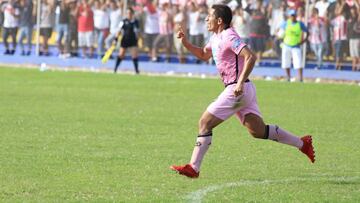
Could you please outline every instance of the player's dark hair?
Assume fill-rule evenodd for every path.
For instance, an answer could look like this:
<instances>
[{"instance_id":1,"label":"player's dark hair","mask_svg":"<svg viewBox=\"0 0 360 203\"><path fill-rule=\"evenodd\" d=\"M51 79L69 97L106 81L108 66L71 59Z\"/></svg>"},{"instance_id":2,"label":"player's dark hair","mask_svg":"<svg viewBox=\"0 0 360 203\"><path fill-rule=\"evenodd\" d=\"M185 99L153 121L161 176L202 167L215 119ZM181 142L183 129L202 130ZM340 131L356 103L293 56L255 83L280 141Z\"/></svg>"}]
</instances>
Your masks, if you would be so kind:
<instances>
[{"instance_id":1,"label":"player's dark hair","mask_svg":"<svg viewBox=\"0 0 360 203\"><path fill-rule=\"evenodd\" d=\"M130 11L130 13L134 14L134 9L130 7L129 7L126 9Z\"/></svg>"},{"instance_id":2,"label":"player's dark hair","mask_svg":"<svg viewBox=\"0 0 360 203\"><path fill-rule=\"evenodd\" d=\"M316 12L316 14L319 14L319 10L318 9L314 7L312 10L314 12Z\"/></svg>"},{"instance_id":3,"label":"player's dark hair","mask_svg":"<svg viewBox=\"0 0 360 203\"><path fill-rule=\"evenodd\" d=\"M230 27L232 19L232 12L230 8L226 5L219 4L215 4L210 8L214 9L214 14L216 18L221 18L224 24L224 29L226 29Z\"/></svg>"}]
</instances>

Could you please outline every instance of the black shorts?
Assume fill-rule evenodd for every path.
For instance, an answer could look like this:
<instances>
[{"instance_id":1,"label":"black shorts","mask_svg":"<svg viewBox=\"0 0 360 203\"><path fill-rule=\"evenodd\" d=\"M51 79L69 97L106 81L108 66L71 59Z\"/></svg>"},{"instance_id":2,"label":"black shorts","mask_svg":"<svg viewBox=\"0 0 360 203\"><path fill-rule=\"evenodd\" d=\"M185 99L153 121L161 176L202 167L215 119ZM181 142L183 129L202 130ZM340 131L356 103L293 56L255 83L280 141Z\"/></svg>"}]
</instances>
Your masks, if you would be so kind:
<instances>
[{"instance_id":1,"label":"black shorts","mask_svg":"<svg viewBox=\"0 0 360 203\"><path fill-rule=\"evenodd\" d=\"M249 44L252 51L257 52L263 52L265 51L266 43L266 39L263 37L250 37L250 39Z\"/></svg>"},{"instance_id":2,"label":"black shorts","mask_svg":"<svg viewBox=\"0 0 360 203\"><path fill-rule=\"evenodd\" d=\"M50 38L52 33L52 28L40 28L40 35L45 37Z\"/></svg>"},{"instance_id":3,"label":"black shorts","mask_svg":"<svg viewBox=\"0 0 360 203\"><path fill-rule=\"evenodd\" d=\"M127 38L123 38L121 41L121 47L124 48L133 47L137 47L137 40L136 38L132 38L128 39Z\"/></svg>"}]
</instances>

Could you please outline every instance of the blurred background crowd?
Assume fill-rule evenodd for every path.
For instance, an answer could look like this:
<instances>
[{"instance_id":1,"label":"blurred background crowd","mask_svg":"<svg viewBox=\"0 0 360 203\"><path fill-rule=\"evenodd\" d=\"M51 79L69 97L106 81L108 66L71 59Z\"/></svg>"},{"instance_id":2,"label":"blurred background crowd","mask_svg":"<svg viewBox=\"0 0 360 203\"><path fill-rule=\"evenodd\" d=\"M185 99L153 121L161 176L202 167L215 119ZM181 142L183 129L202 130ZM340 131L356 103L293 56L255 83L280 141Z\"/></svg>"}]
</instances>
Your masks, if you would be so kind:
<instances>
[{"instance_id":1,"label":"blurred background crowd","mask_svg":"<svg viewBox=\"0 0 360 203\"><path fill-rule=\"evenodd\" d=\"M175 54L180 63L187 63L187 53L176 37L176 33L180 27L187 32L188 40L198 46L204 46L210 36L206 28L205 20L208 8L215 3L225 3L234 11L233 26L241 37L258 56L259 63L263 57L279 59L281 55L282 40L285 35L281 25L288 19L289 12L306 25L309 36L306 48L307 52L306 57L310 60L316 60L317 68L321 68L323 60L330 61L338 60L352 62L353 70L360 69L360 0L222 0L96 0L0 0L0 30L1 34L0 42L4 44L4 55L12 55L16 53L27 56L35 54L34 45L39 37L41 43L39 54L45 56L58 56L62 58L73 57L101 58L114 41L121 28L122 22L127 16L127 8L132 8L139 23L139 27L136 32L138 39L138 47L141 52L147 55L149 60L157 62L159 53L164 53L166 60L170 60L170 56ZM58 47L55 49L49 49L49 45Z\"/></svg>"}]
</instances>

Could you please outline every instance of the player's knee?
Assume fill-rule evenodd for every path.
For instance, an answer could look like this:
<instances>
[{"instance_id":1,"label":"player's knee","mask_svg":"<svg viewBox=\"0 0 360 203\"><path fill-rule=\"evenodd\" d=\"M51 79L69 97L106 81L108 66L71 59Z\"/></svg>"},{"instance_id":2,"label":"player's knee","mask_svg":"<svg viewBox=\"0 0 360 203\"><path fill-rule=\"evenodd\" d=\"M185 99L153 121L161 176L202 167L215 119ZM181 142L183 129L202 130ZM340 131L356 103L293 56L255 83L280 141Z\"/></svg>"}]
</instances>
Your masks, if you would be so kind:
<instances>
[{"instance_id":1,"label":"player's knee","mask_svg":"<svg viewBox=\"0 0 360 203\"><path fill-rule=\"evenodd\" d=\"M264 137L264 133L262 132L257 131L253 130L248 130L248 131L254 138L263 139Z\"/></svg>"},{"instance_id":2,"label":"player's knee","mask_svg":"<svg viewBox=\"0 0 360 203\"><path fill-rule=\"evenodd\" d=\"M211 122L209 119L204 118L200 118L199 123L199 133L207 133L212 131Z\"/></svg>"}]
</instances>

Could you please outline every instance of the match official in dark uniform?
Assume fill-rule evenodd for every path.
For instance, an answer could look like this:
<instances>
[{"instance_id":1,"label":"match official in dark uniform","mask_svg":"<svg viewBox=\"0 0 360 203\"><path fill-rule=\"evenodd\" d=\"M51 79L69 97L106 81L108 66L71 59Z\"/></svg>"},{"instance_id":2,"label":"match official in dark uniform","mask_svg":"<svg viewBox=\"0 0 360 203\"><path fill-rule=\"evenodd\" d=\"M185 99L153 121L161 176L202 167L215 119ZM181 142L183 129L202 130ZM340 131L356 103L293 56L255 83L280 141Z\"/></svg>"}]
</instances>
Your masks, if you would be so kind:
<instances>
[{"instance_id":1,"label":"match official in dark uniform","mask_svg":"<svg viewBox=\"0 0 360 203\"><path fill-rule=\"evenodd\" d=\"M124 59L126 51L129 48L131 52L132 59L134 64L135 72L137 74L139 74L138 61L138 44L137 46L139 27L139 22L138 20L134 18L134 11L132 8L128 8L127 11L127 17L121 22L119 26L120 30L117 36L122 35L122 37L118 56L116 60L114 71L115 74L122 60Z\"/></svg>"}]
</instances>

